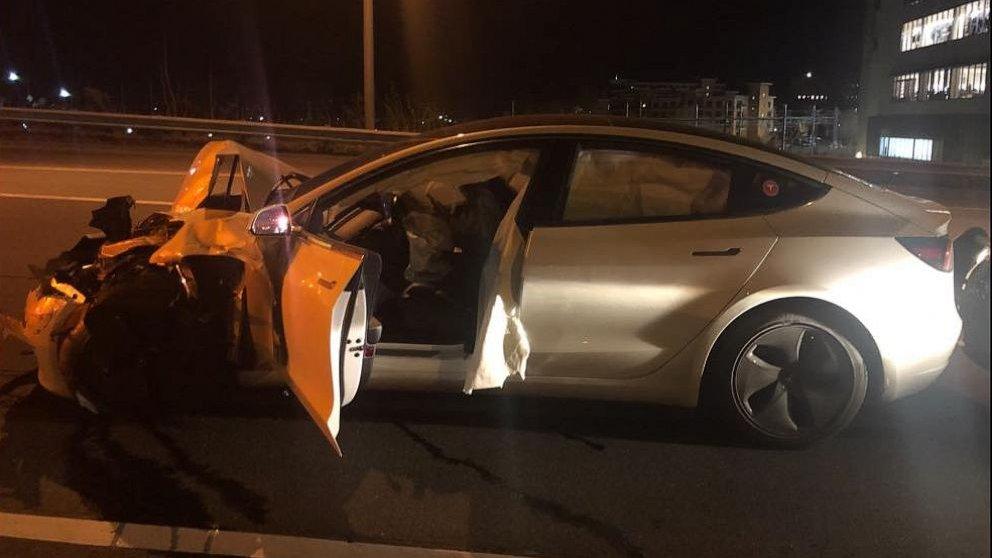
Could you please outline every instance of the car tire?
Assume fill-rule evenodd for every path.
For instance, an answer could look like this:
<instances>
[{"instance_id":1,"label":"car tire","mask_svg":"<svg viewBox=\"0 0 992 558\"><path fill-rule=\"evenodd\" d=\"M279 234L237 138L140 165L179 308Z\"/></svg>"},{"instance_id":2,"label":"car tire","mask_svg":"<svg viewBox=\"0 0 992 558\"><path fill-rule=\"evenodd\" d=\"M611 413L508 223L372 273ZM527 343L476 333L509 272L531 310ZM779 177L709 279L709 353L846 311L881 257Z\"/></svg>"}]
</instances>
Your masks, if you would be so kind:
<instances>
[{"instance_id":1,"label":"car tire","mask_svg":"<svg viewBox=\"0 0 992 558\"><path fill-rule=\"evenodd\" d=\"M753 443L772 447L800 448L841 431L857 415L868 393L868 371L863 354L860 330L838 313L809 310L786 311L771 308L747 314L735 321L719 338L709 358L703 380L702 404L709 413L733 433Z\"/></svg>"},{"instance_id":2,"label":"car tire","mask_svg":"<svg viewBox=\"0 0 992 558\"><path fill-rule=\"evenodd\" d=\"M963 322L962 335L965 353L984 368L989 368L990 308L990 302L989 259L985 260L975 267L960 290L959 299L959 312Z\"/></svg>"}]
</instances>

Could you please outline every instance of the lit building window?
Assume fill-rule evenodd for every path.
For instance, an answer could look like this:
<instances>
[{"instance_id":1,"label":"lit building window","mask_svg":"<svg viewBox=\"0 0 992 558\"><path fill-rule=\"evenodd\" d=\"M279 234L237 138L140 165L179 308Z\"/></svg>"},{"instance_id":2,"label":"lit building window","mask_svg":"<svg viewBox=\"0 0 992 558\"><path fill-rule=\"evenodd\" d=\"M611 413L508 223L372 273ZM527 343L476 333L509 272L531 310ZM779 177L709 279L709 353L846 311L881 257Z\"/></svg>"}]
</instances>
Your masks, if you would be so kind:
<instances>
[{"instance_id":1,"label":"lit building window","mask_svg":"<svg viewBox=\"0 0 992 558\"><path fill-rule=\"evenodd\" d=\"M880 138L879 153L881 157L910 159L928 161L932 160L933 152L933 140L926 138L916 138L894 137L883 136Z\"/></svg>"},{"instance_id":2,"label":"lit building window","mask_svg":"<svg viewBox=\"0 0 992 558\"><path fill-rule=\"evenodd\" d=\"M919 72L905 74L893 77L892 99L907 101L945 99L961 99L979 96L986 92L986 81L988 62L950 68L940 68Z\"/></svg>"},{"instance_id":3,"label":"lit building window","mask_svg":"<svg viewBox=\"0 0 992 558\"><path fill-rule=\"evenodd\" d=\"M903 26L901 37L901 52L930 46L988 32L989 26L990 0L976 0L958 6L954 8L935 13L928 16L907 22Z\"/></svg>"},{"instance_id":4,"label":"lit building window","mask_svg":"<svg viewBox=\"0 0 992 558\"><path fill-rule=\"evenodd\" d=\"M950 71L950 91L949 93L951 98L969 98L981 95L986 92L986 80L988 63L981 63L962 67L955 68Z\"/></svg>"},{"instance_id":5,"label":"lit building window","mask_svg":"<svg viewBox=\"0 0 992 558\"><path fill-rule=\"evenodd\" d=\"M912 73L893 77L893 99L900 100L916 100L919 89L919 73Z\"/></svg>"}]
</instances>

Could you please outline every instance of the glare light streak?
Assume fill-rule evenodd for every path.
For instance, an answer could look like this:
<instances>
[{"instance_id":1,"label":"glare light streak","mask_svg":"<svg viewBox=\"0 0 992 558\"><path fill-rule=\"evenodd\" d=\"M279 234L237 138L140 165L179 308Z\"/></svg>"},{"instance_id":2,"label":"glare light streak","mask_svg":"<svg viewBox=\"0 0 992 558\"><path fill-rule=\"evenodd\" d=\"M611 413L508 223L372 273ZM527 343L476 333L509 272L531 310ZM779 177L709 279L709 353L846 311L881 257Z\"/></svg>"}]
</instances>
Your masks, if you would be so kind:
<instances>
[{"instance_id":1,"label":"glare light streak","mask_svg":"<svg viewBox=\"0 0 992 558\"><path fill-rule=\"evenodd\" d=\"M276 219L274 230L275 234L283 234L289 231L290 225L290 217L285 214L280 214Z\"/></svg>"}]
</instances>

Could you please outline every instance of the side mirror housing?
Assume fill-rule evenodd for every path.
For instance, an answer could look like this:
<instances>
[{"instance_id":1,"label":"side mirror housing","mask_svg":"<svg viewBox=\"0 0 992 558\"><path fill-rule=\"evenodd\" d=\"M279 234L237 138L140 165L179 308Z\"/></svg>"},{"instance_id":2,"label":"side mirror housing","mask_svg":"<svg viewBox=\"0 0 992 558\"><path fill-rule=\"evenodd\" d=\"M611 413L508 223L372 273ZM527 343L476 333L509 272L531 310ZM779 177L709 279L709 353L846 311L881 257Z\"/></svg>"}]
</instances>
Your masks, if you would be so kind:
<instances>
[{"instance_id":1,"label":"side mirror housing","mask_svg":"<svg viewBox=\"0 0 992 558\"><path fill-rule=\"evenodd\" d=\"M290 234L294 229L292 221L292 217L287 206L282 204L265 207L257 211L254 216L250 226L250 230L254 235L261 236L285 236Z\"/></svg>"}]
</instances>

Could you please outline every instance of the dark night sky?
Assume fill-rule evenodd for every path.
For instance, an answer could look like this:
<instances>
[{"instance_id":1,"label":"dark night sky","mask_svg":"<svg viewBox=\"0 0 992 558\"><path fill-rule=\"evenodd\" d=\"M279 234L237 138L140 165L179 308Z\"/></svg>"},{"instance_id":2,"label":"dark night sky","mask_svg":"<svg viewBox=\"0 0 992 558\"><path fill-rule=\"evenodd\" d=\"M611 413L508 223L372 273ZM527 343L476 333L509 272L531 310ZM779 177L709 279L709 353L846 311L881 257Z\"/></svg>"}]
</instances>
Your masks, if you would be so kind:
<instances>
[{"instance_id":1,"label":"dark night sky","mask_svg":"<svg viewBox=\"0 0 992 558\"><path fill-rule=\"evenodd\" d=\"M769 80L782 86L808 69L827 82L856 81L860 61L862 0L734 2L703 0L684 2L611 0L599 2L536 0L376 0L377 83L381 92L390 87L465 117L502 113L515 98L519 106L548 108L549 101L589 98L615 74L638 79L693 79L712 75L737 85L746 80ZM5 0L0 7L0 62L28 78L35 92L54 90L60 82L75 90L85 85L96 86L117 98L122 88L129 104L147 104L149 83L157 83L166 43L173 82L205 97L207 77L212 71L218 103L235 95L280 114L298 110L308 100L346 99L361 89L361 0L155 1L143 0L117 1Z\"/></svg>"}]
</instances>

